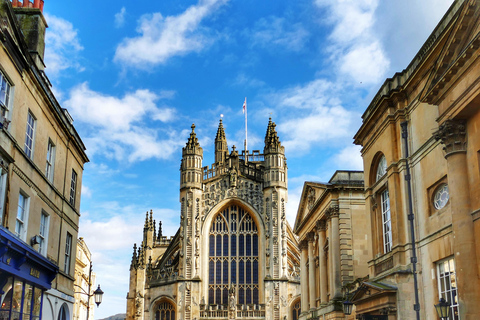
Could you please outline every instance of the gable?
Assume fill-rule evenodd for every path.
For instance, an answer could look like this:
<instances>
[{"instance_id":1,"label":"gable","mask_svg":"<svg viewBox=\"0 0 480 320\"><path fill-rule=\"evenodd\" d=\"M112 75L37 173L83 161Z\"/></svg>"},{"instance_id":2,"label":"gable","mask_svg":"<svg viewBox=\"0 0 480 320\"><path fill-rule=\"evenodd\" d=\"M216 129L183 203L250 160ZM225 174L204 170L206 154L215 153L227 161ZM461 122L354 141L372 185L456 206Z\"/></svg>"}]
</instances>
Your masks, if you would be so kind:
<instances>
[{"instance_id":1,"label":"gable","mask_svg":"<svg viewBox=\"0 0 480 320\"><path fill-rule=\"evenodd\" d=\"M442 47L441 51L432 69L421 100L433 104L437 104L455 81L458 77L459 78L474 59L469 59L478 52L480 47L480 6L477 1L465 1L460 8L451 19L451 26L447 28L444 35L438 45Z\"/></svg>"},{"instance_id":2,"label":"gable","mask_svg":"<svg viewBox=\"0 0 480 320\"><path fill-rule=\"evenodd\" d=\"M304 220L308 219L309 216L313 211L318 201L322 196L325 192L328 184L323 183L311 182L305 182L304 185L301 196L293 230L297 234L302 225Z\"/></svg>"}]
</instances>

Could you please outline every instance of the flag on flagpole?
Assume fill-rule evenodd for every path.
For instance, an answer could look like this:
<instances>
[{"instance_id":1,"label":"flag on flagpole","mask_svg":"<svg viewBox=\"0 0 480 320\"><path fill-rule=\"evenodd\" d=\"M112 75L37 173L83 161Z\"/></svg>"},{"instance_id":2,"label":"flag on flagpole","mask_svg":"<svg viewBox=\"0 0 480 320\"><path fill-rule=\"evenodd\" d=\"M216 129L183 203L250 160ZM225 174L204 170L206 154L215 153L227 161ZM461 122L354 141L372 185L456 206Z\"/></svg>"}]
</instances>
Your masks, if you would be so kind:
<instances>
[{"instance_id":1,"label":"flag on flagpole","mask_svg":"<svg viewBox=\"0 0 480 320\"><path fill-rule=\"evenodd\" d=\"M245 115L247 105L245 104L247 104L246 99L246 97L243 105L243 112Z\"/></svg>"}]
</instances>

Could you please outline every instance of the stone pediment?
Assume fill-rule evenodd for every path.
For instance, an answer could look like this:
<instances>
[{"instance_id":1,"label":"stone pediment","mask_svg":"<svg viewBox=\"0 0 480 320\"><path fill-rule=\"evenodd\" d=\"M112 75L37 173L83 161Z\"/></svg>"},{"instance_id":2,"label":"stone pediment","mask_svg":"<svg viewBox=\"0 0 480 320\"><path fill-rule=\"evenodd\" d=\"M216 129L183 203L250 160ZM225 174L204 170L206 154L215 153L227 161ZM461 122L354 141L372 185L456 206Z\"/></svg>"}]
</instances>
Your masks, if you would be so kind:
<instances>
[{"instance_id":1,"label":"stone pediment","mask_svg":"<svg viewBox=\"0 0 480 320\"><path fill-rule=\"evenodd\" d=\"M296 233L305 219L313 211L318 200L325 192L327 188L328 184L324 183L314 182L305 182L304 185L299 203L299 206L294 227L294 232Z\"/></svg>"},{"instance_id":2,"label":"stone pediment","mask_svg":"<svg viewBox=\"0 0 480 320\"><path fill-rule=\"evenodd\" d=\"M455 79L459 78L469 65L475 59L469 59L478 53L480 46L480 4L476 1L464 1L461 8L456 12L451 26L446 30L447 34L439 45L442 46L442 50L434 64L428 80L421 100L433 104L439 104L443 96L455 81Z\"/></svg>"}]
</instances>

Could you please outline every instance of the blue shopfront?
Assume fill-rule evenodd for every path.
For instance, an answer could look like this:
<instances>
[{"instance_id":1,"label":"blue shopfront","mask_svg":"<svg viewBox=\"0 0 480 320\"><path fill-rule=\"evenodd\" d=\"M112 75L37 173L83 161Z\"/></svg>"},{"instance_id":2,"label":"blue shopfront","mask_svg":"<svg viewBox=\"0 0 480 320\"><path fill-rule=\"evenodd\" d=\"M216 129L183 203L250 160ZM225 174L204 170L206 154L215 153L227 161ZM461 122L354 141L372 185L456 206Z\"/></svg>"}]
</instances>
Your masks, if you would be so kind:
<instances>
[{"instance_id":1,"label":"blue shopfront","mask_svg":"<svg viewBox=\"0 0 480 320\"><path fill-rule=\"evenodd\" d=\"M45 291L51 288L51 284L53 280L58 272L58 267L36 251L9 231L0 226L0 320L41 320L43 297Z\"/></svg>"}]
</instances>

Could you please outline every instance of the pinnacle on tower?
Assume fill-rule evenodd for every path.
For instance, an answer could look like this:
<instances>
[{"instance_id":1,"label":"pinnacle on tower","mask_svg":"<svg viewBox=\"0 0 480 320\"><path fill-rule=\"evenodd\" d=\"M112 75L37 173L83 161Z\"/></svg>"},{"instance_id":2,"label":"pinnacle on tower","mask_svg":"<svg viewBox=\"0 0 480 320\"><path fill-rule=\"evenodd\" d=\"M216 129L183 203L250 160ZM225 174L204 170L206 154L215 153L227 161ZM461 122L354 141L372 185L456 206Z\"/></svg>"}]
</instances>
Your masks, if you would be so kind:
<instances>
[{"instance_id":1,"label":"pinnacle on tower","mask_svg":"<svg viewBox=\"0 0 480 320\"><path fill-rule=\"evenodd\" d=\"M149 219L148 215L148 211L147 210L146 215L144 227L144 229L147 229L149 225L149 221L148 217Z\"/></svg>"},{"instance_id":2,"label":"pinnacle on tower","mask_svg":"<svg viewBox=\"0 0 480 320\"><path fill-rule=\"evenodd\" d=\"M275 128L276 124L269 118L269 121L265 138L265 148L272 148L270 147L276 148L280 146L281 146L281 144Z\"/></svg>"},{"instance_id":3,"label":"pinnacle on tower","mask_svg":"<svg viewBox=\"0 0 480 320\"><path fill-rule=\"evenodd\" d=\"M220 119L219 126L217 130L217 134L215 140L215 161L216 163L220 162L224 162L228 153L228 147L224 129L222 121L222 119Z\"/></svg>"},{"instance_id":4,"label":"pinnacle on tower","mask_svg":"<svg viewBox=\"0 0 480 320\"><path fill-rule=\"evenodd\" d=\"M153 226L153 220L152 218L153 214L153 210L150 210L149 224L149 228L152 228Z\"/></svg>"},{"instance_id":5,"label":"pinnacle on tower","mask_svg":"<svg viewBox=\"0 0 480 320\"><path fill-rule=\"evenodd\" d=\"M191 128L192 130L192 132L191 132L185 148L189 149L193 149L196 147L200 147L200 145L198 141L198 139L194 130L195 128L195 124L192 124Z\"/></svg>"},{"instance_id":6,"label":"pinnacle on tower","mask_svg":"<svg viewBox=\"0 0 480 320\"><path fill-rule=\"evenodd\" d=\"M163 222L159 221L159 226L158 237L158 241L160 241L163 235L162 232L162 223Z\"/></svg>"},{"instance_id":7,"label":"pinnacle on tower","mask_svg":"<svg viewBox=\"0 0 480 320\"><path fill-rule=\"evenodd\" d=\"M136 269L138 261L137 254L137 248L136 243L134 243L132 259L130 269L131 270L135 268Z\"/></svg>"}]
</instances>

